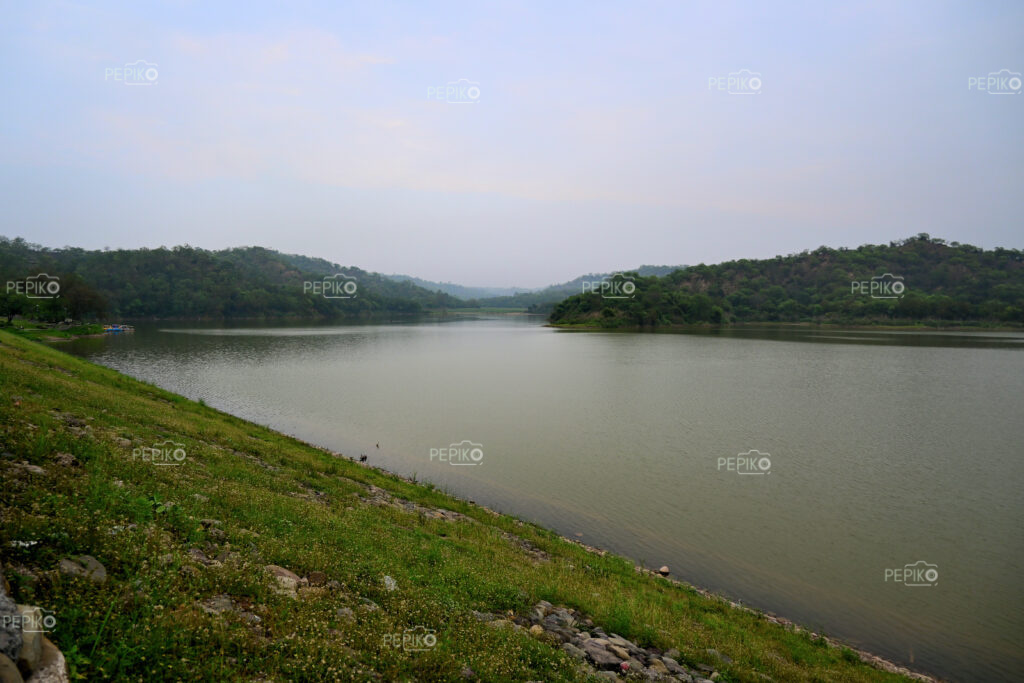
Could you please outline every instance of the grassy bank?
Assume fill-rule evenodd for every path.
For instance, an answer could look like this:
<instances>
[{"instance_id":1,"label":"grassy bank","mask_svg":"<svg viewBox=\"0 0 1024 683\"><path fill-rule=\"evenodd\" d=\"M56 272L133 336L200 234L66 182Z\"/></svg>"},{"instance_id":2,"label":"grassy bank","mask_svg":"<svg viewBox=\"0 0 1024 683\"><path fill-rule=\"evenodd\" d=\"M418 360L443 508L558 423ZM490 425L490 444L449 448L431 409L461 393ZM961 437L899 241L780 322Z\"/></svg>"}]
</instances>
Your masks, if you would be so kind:
<instances>
[{"instance_id":1,"label":"grassy bank","mask_svg":"<svg viewBox=\"0 0 1024 683\"><path fill-rule=\"evenodd\" d=\"M520 630L496 628L475 618L471 611L524 613L540 599L577 609L605 628L647 647L679 649L679 661L693 668L712 663L722 681L893 681L906 679L865 665L855 653L669 581L640 572L626 558L596 554L553 533L376 470L12 334L0 330L0 555L16 601L52 610L57 622L49 634L79 679L320 681L325 680L586 680L578 662L547 641ZM108 577L101 583L57 571L62 559L91 554L104 566ZM389 635L418 628L435 631L437 645L420 652L391 646ZM177 465L158 466L141 450L170 441L181 457ZM269 564L286 568L309 583L289 591L265 569ZM710 647L730 661L709 655Z\"/></svg>"},{"instance_id":2,"label":"grassy bank","mask_svg":"<svg viewBox=\"0 0 1024 683\"><path fill-rule=\"evenodd\" d=\"M104 327L100 324L89 324L70 326L60 326L28 320L17 319L8 325L0 326L0 329L32 340L59 341L71 340L85 336L104 335Z\"/></svg>"}]
</instances>

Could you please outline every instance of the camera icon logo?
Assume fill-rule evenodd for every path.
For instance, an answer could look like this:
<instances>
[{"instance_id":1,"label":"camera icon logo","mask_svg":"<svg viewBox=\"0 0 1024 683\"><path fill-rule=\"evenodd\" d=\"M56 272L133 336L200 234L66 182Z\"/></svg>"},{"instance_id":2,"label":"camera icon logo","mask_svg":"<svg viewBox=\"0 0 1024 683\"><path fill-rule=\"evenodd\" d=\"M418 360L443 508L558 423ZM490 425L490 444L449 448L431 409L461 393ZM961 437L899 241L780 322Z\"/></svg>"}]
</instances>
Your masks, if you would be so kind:
<instances>
[{"instance_id":1,"label":"camera icon logo","mask_svg":"<svg viewBox=\"0 0 1024 683\"><path fill-rule=\"evenodd\" d=\"M408 652L420 652L429 650L436 646L437 642L435 630L426 628L421 624L399 633L384 633L383 638L383 645L387 647L400 648Z\"/></svg>"},{"instance_id":2,"label":"camera icon logo","mask_svg":"<svg viewBox=\"0 0 1024 683\"><path fill-rule=\"evenodd\" d=\"M50 299L55 298L59 295L60 289L60 280L59 276L51 276L45 273L41 273L25 278L23 292L27 298L44 299Z\"/></svg>"},{"instance_id":3,"label":"camera icon logo","mask_svg":"<svg viewBox=\"0 0 1024 683\"><path fill-rule=\"evenodd\" d=\"M445 89L445 95L447 103L462 104L475 104L479 102L481 93L478 81L477 83L464 78L458 79L460 80L448 82Z\"/></svg>"},{"instance_id":4,"label":"camera icon logo","mask_svg":"<svg viewBox=\"0 0 1024 683\"><path fill-rule=\"evenodd\" d=\"M634 276L624 274L620 272L615 272L601 280L583 280L582 285L582 293L600 293L601 297L607 299L627 299L635 297L636 285L634 281Z\"/></svg>"},{"instance_id":5,"label":"camera icon logo","mask_svg":"<svg viewBox=\"0 0 1024 683\"><path fill-rule=\"evenodd\" d=\"M183 464L187 456L184 445L170 440L166 440L151 447L136 448L132 450L132 460L140 460L160 466L177 466Z\"/></svg>"},{"instance_id":6,"label":"camera icon logo","mask_svg":"<svg viewBox=\"0 0 1024 683\"><path fill-rule=\"evenodd\" d=\"M915 587L931 587L937 585L939 574L937 565L920 560L912 564L907 564L900 568L885 568L884 577L885 582L901 583L906 586Z\"/></svg>"},{"instance_id":7,"label":"camera icon logo","mask_svg":"<svg viewBox=\"0 0 1024 683\"><path fill-rule=\"evenodd\" d=\"M1021 73L1011 71L1008 69L1002 69L997 72L990 72L985 79L984 88L989 95L1018 95L1022 93L1022 82Z\"/></svg>"},{"instance_id":8,"label":"camera icon logo","mask_svg":"<svg viewBox=\"0 0 1024 683\"><path fill-rule=\"evenodd\" d=\"M484 453L482 444L476 443L469 440L464 440L444 448L430 448L429 455L431 461L445 462L454 466L473 466L482 464Z\"/></svg>"},{"instance_id":9,"label":"camera icon logo","mask_svg":"<svg viewBox=\"0 0 1024 683\"><path fill-rule=\"evenodd\" d=\"M159 76L157 65L141 59L134 62L125 64L124 71L124 81L126 85L142 85L147 86L156 85Z\"/></svg>"},{"instance_id":10,"label":"camera icon logo","mask_svg":"<svg viewBox=\"0 0 1024 683\"><path fill-rule=\"evenodd\" d=\"M938 566L921 560L913 564L905 565L903 569L904 577L904 585L914 587L933 586L937 584L938 578Z\"/></svg>"},{"instance_id":11,"label":"camera icon logo","mask_svg":"<svg viewBox=\"0 0 1024 683\"><path fill-rule=\"evenodd\" d=\"M10 625L19 627L24 633L43 633L52 632L58 624L55 611L37 607L18 606L18 615L4 615L0 622L0 626L6 626Z\"/></svg>"},{"instance_id":12,"label":"camera icon logo","mask_svg":"<svg viewBox=\"0 0 1024 683\"><path fill-rule=\"evenodd\" d=\"M903 276L894 275L890 273L885 273L879 276L872 277L870 281L851 281L851 293L869 294L871 298L880 299L895 299L902 298L906 289Z\"/></svg>"},{"instance_id":13,"label":"camera icon logo","mask_svg":"<svg viewBox=\"0 0 1024 683\"><path fill-rule=\"evenodd\" d=\"M303 293L318 294L327 299L349 299L356 298L358 289L356 278L342 273L336 273L329 276L325 276L322 281L307 281L303 283Z\"/></svg>"}]
</instances>

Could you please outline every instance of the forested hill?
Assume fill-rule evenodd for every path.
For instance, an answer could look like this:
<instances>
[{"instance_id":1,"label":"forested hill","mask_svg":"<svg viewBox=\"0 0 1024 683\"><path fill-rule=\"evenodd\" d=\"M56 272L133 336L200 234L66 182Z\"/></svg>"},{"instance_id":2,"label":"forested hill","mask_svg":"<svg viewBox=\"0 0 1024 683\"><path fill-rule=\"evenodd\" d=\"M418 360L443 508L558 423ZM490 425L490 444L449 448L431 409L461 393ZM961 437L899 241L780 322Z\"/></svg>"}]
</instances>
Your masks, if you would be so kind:
<instances>
[{"instance_id":1,"label":"forested hill","mask_svg":"<svg viewBox=\"0 0 1024 683\"><path fill-rule=\"evenodd\" d=\"M163 317L356 317L379 312L411 313L449 307L465 307L467 303L443 293L428 291L407 282L398 282L352 267L343 267L321 259L284 254L259 247L245 247L213 252L187 246L153 249L90 251L76 248L48 249L17 239L0 238L0 279L5 283L42 272L60 278L61 296L51 299L28 299L6 289L0 292L0 305L52 319L98 315L129 318ZM336 283L353 282L347 291L327 291L341 296L324 296L325 278L334 275Z\"/></svg>"},{"instance_id":2,"label":"forested hill","mask_svg":"<svg viewBox=\"0 0 1024 683\"><path fill-rule=\"evenodd\" d=\"M978 247L935 239L924 234L887 245L867 245L854 249L820 247L812 252L760 260L738 260L715 265L692 266L663 277L645 277L629 273L604 287L572 296L555 306L549 320L554 324L606 327L661 326L698 323L761 322L913 323L934 321L941 322L1024 324L1024 252L1014 249L983 250Z\"/></svg>"}]
</instances>

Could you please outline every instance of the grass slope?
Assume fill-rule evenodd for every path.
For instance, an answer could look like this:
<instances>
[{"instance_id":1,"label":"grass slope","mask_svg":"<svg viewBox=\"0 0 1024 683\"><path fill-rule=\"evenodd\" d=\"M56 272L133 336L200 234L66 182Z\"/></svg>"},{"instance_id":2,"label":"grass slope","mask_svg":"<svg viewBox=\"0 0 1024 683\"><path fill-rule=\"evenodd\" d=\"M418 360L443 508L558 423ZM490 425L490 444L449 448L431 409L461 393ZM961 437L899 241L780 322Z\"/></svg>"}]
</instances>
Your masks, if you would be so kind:
<instances>
[{"instance_id":1,"label":"grass slope","mask_svg":"<svg viewBox=\"0 0 1024 683\"><path fill-rule=\"evenodd\" d=\"M525 610L540 599L582 610L606 628L646 645L682 650L681 660L693 667L710 659L705 649L714 647L734 660L720 669L723 681L820 681L890 681L906 679L866 666L848 649L831 647L804 631L788 629L677 584L639 572L625 558L598 555L542 529L381 472L7 332L0 332L0 469L0 553L16 601L53 610L58 623L49 636L66 655L74 677L86 680L460 680L467 665L483 680L581 681L585 676L569 656L522 631L492 628L472 617L471 611ZM298 599L276 593L264 566L284 566L302 577L321 571L331 583L323 588L302 588ZM132 458L132 450L168 440L182 444L188 454L182 466L163 467ZM98 557L110 575L103 585L55 571L61 559L82 554ZM387 646L384 636L419 626L437 631L437 646L421 653ZM369 484L418 505L455 511L475 521L435 519L418 507L367 503ZM212 615L199 605L217 595L228 595L240 609ZM195 560L197 550L221 560L209 566ZM57 453L72 453L77 465L59 464ZM353 607L357 620L345 621L336 610ZM381 607L371 612L360 609L362 597ZM385 590L383 575L395 578L398 590ZM43 469L42 475L18 464L22 459Z\"/></svg>"}]
</instances>

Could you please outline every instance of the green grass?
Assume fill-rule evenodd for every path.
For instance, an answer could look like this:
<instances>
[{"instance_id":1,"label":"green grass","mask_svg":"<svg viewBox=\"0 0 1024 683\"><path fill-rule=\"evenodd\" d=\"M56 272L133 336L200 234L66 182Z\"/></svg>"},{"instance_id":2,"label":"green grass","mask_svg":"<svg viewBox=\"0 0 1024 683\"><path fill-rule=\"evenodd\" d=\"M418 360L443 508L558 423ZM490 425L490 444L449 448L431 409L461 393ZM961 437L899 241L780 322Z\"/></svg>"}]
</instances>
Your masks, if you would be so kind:
<instances>
[{"instance_id":1,"label":"green grass","mask_svg":"<svg viewBox=\"0 0 1024 683\"><path fill-rule=\"evenodd\" d=\"M9 325L5 325L0 321L0 329L34 340L69 340L80 336L102 334L104 330L102 325L98 324L77 325L66 329L59 329L43 326L38 322L20 319L16 319Z\"/></svg>"},{"instance_id":2,"label":"green grass","mask_svg":"<svg viewBox=\"0 0 1024 683\"><path fill-rule=\"evenodd\" d=\"M679 649L686 664L710 663L706 648L715 648L735 661L722 669L722 681L763 683L762 673L777 681L895 681L904 679L863 665L856 655L663 579L636 572L632 562L612 555L598 556L543 529L335 456L296 440L12 334L0 330L0 450L9 454L0 459L0 553L17 602L54 610L58 624L48 636L64 651L73 674L80 680L463 680L460 671L468 665L483 680L581 681L583 675L564 653L524 633L491 628L474 619L469 611L525 610L540 599L580 609L606 628L650 646ZM274 593L263 566L280 565L303 577L318 570L337 583L333 588L306 592L297 600ZM421 505L460 512L476 522L451 522L360 501L368 483ZM62 557L90 553L104 564L110 576L103 586L54 571ZM182 444L188 455L181 466L163 467L132 458L132 450L169 439ZM384 645L384 635L419 626L437 631L437 646L427 652L407 652ZM262 620L255 627L233 614L211 615L197 603L225 593ZM204 567L188 558L192 547L212 555L231 553L219 567ZM551 555L549 561L537 561L503 534L511 533ZM25 460L46 470L41 476L18 469L13 460ZM355 608L358 620L349 624L335 614L339 607ZM55 462L56 453L72 453L80 464L66 467ZM385 573L398 581L398 591L386 592L381 581ZM374 600L381 610L360 612L360 598ZM12 547L12 541L38 541L31 547ZM203 527L205 517L221 521L219 527Z\"/></svg>"}]
</instances>

